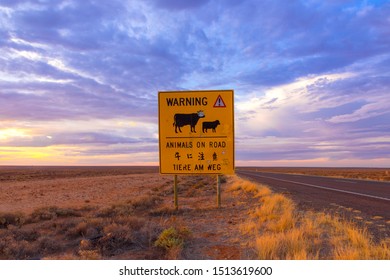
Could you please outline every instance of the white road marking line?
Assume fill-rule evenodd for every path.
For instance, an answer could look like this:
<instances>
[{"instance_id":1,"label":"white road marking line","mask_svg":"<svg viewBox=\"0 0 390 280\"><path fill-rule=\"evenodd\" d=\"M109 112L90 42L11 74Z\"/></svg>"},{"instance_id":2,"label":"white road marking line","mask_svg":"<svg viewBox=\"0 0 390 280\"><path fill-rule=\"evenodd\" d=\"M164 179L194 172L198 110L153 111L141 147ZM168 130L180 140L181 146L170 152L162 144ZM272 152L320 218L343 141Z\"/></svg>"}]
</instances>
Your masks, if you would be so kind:
<instances>
[{"instance_id":1,"label":"white road marking line","mask_svg":"<svg viewBox=\"0 0 390 280\"><path fill-rule=\"evenodd\" d=\"M327 190L344 193L351 194L359 196L367 197L377 199L386 201L390 201L390 198L387 198L381 197L365 194L354 192L337 189L331 188L315 185L298 182L275 178L273 177L264 176L256 174L249 173L249 174L247 172L247 175L252 175L254 176L266 178L286 182L298 184L306 186L314 187L315 188Z\"/></svg>"}]
</instances>

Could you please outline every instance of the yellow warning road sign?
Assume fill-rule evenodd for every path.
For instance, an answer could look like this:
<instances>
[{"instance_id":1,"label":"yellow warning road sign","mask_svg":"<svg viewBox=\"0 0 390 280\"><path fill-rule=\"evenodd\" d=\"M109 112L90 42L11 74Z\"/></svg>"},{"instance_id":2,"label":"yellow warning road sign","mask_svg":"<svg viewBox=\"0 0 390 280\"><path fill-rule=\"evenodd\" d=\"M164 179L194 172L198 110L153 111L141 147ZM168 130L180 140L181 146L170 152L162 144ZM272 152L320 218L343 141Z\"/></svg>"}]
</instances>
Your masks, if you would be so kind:
<instances>
[{"instance_id":1,"label":"yellow warning road sign","mask_svg":"<svg viewBox=\"0 0 390 280\"><path fill-rule=\"evenodd\" d=\"M234 94L233 90L210 90L208 91L181 91L159 92L158 98L159 106L159 140L160 162L160 173L165 174L234 174Z\"/></svg>"}]
</instances>

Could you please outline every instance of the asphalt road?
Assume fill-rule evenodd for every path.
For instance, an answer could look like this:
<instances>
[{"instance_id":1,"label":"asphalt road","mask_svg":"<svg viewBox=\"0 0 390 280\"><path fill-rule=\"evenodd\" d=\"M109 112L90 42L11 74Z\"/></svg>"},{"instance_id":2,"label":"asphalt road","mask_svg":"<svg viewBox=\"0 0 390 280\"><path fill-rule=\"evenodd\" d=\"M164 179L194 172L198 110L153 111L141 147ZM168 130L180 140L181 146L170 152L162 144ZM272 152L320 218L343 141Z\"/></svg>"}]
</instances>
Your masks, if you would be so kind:
<instances>
[{"instance_id":1,"label":"asphalt road","mask_svg":"<svg viewBox=\"0 0 390 280\"><path fill-rule=\"evenodd\" d=\"M386 221L390 221L390 182L384 182L326 177L291 174L250 171L237 169L236 172L239 176L248 178L257 182L268 185L274 192L284 193L295 201L300 208L311 209L321 211L339 206L350 209L355 212L359 211L364 215L373 217L378 216L382 217Z\"/></svg>"}]
</instances>

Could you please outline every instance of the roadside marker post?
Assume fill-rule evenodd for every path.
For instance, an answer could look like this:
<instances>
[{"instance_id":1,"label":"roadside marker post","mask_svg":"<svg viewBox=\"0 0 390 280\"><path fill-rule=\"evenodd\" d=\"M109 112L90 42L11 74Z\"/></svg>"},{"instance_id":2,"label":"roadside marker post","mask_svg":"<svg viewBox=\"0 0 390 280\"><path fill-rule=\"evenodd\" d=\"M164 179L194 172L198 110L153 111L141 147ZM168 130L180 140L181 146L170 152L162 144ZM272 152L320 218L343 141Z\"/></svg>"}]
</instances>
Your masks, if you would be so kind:
<instances>
[{"instance_id":1,"label":"roadside marker post","mask_svg":"<svg viewBox=\"0 0 390 280\"><path fill-rule=\"evenodd\" d=\"M221 206L220 180L219 175L226 174L234 174L235 165L234 158L234 90L205 90L201 91L163 91L158 93L159 121L159 150L160 174L170 174L175 175L174 180L174 207L178 210L177 191L177 175L212 174L217 175L217 207Z\"/></svg>"}]
</instances>

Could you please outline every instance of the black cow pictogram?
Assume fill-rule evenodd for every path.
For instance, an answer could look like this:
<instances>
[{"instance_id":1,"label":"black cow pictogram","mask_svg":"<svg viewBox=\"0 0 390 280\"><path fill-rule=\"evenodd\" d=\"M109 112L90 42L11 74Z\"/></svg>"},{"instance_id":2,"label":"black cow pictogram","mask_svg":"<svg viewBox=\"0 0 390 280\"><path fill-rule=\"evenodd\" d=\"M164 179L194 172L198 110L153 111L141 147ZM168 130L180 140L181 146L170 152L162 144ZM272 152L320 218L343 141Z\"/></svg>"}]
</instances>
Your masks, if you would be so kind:
<instances>
[{"instance_id":1,"label":"black cow pictogram","mask_svg":"<svg viewBox=\"0 0 390 280\"><path fill-rule=\"evenodd\" d=\"M212 122L203 122L202 125L202 131L203 133L207 132L208 129L212 129L212 132L216 132L216 127L221 124L220 123L219 120L216 120Z\"/></svg>"},{"instance_id":2,"label":"black cow pictogram","mask_svg":"<svg viewBox=\"0 0 390 280\"><path fill-rule=\"evenodd\" d=\"M191 129L191 132L195 132L196 134L195 128L196 124L197 124L199 119L202 118L206 117L205 116L204 112L201 110L196 113L186 114L175 114L174 117L174 121L173 125L175 128L175 133L179 133L177 132L177 128L179 128L179 132L183 132L181 131L181 127L188 125L190 125Z\"/></svg>"}]
</instances>

